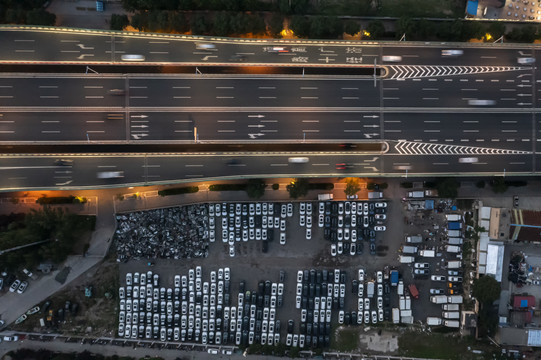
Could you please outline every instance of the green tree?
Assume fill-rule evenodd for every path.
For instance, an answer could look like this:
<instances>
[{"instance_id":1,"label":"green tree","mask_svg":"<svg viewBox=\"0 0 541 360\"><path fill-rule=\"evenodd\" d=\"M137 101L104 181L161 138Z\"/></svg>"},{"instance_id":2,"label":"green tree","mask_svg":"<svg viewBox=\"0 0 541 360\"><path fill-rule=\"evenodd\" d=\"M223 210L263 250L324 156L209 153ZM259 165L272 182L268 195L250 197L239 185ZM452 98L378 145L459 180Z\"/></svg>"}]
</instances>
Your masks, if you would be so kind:
<instances>
[{"instance_id":1,"label":"green tree","mask_svg":"<svg viewBox=\"0 0 541 360\"><path fill-rule=\"evenodd\" d=\"M358 22L354 20L348 20L344 23L343 30L346 34L353 35L354 35L360 31L360 26Z\"/></svg>"},{"instance_id":2,"label":"green tree","mask_svg":"<svg viewBox=\"0 0 541 360\"><path fill-rule=\"evenodd\" d=\"M289 193L290 197L296 199L307 195L309 187L309 183L307 179L301 179L303 178L299 179L294 179L291 183L286 186L286 188Z\"/></svg>"},{"instance_id":3,"label":"green tree","mask_svg":"<svg viewBox=\"0 0 541 360\"><path fill-rule=\"evenodd\" d=\"M496 177L492 180L491 185L492 189L494 193L503 193L507 191L508 187L508 186L503 177Z\"/></svg>"},{"instance_id":4,"label":"green tree","mask_svg":"<svg viewBox=\"0 0 541 360\"><path fill-rule=\"evenodd\" d=\"M487 32L494 38L492 39L497 39L504 35L506 29L505 24L499 21L494 21L496 22L492 22L488 25Z\"/></svg>"},{"instance_id":5,"label":"green tree","mask_svg":"<svg viewBox=\"0 0 541 360\"><path fill-rule=\"evenodd\" d=\"M373 39L382 39L385 34L385 28L383 22L380 20L374 20L369 22L367 26L366 31L370 33L370 38Z\"/></svg>"},{"instance_id":6,"label":"green tree","mask_svg":"<svg viewBox=\"0 0 541 360\"><path fill-rule=\"evenodd\" d=\"M458 194L458 189L460 186L460 184L456 179L452 178L442 178L444 179L439 179L436 184L436 188L438 191L439 196L443 198L456 198Z\"/></svg>"},{"instance_id":7,"label":"green tree","mask_svg":"<svg viewBox=\"0 0 541 360\"><path fill-rule=\"evenodd\" d=\"M48 12L42 8L39 8L30 10L26 14L26 24L31 25L35 25L54 26L56 19L56 15Z\"/></svg>"},{"instance_id":8,"label":"green tree","mask_svg":"<svg viewBox=\"0 0 541 360\"><path fill-rule=\"evenodd\" d=\"M198 13L190 17L190 27L192 34L203 35L208 32L208 26L204 15Z\"/></svg>"},{"instance_id":9,"label":"green tree","mask_svg":"<svg viewBox=\"0 0 541 360\"><path fill-rule=\"evenodd\" d=\"M220 36L225 36L229 34L231 29L230 24L230 16L228 12L223 11L215 14L213 20L213 31L215 35Z\"/></svg>"},{"instance_id":10,"label":"green tree","mask_svg":"<svg viewBox=\"0 0 541 360\"><path fill-rule=\"evenodd\" d=\"M283 26L284 18L280 13L273 13L269 21L268 27L270 35L275 38L281 38L281 31L283 30L284 24Z\"/></svg>"},{"instance_id":11,"label":"green tree","mask_svg":"<svg viewBox=\"0 0 541 360\"><path fill-rule=\"evenodd\" d=\"M360 182L358 178L350 177L349 177L345 179L346 185L344 192L347 196L351 196L356 194L356 193L360 191Z\"/></svg>"},{"instance_id":12,"label":"green tree","mask_svg":"<svg viewBox=\"0 0 541 360\"><path fill-rule=\"evenodd\" d=\"M110 23L110 29L113 30L123 30L128 24L129 26L129 20L127 16L127 15L112 14L111 16Z\"/></svg>"},{"instance_id":13,"label":"green tree","mask_svg":"<svg viewBox=\"0 0 541 360\"><path fill-rule=\"evenodd\" d=\"M308 37L310 33L310 22L306 17L302 16L293 16L290 21L289 28L293 31L296 36L303 37Z\"/></svg>"},{"instance_id":14,"label":"green tree","mask_svg":"<svg viewBox=\"0 0 541 360\"><path fill-rule=\"evenodd\" d=\"M250 179L248 182L246 189L247 195L251 198L260 198L264 195L266 186L265 181L262 179Z\"/></svg>"},{"instance_id":15,"label":"green tree","mask_svg":"<svg viewBox=\"0 0 541 360\"><path fill-rule=\"evenodd\" d=\"M483 276L474 280L473 287L473 295L480 303L484 304L489 305L499 298L501 290L500 284L497 280L490 276Z\"/></svg>"}]
</instances>

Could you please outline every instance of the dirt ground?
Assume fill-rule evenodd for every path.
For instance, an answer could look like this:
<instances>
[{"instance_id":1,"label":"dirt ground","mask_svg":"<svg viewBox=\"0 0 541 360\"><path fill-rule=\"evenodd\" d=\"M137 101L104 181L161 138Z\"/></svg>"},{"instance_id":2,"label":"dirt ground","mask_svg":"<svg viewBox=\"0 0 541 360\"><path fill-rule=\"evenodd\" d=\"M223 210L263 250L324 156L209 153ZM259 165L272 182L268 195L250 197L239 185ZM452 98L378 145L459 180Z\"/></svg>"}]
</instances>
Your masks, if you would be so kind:
<instances>
[{"instance_id":1,"label":"dirt ground","mask_svg":"<svg viewBox=\"0 0 541 360\"><path fill-rule=\"evenodd\" d=\"M113 336L118 314L117 298L118 280L118 265L112 258L101 263L75 280L65 289L48 299L52 304L50 308L54 310L56 314L60 308L64 308L67 300L73 303L77 303L79 307L77 314L73 316L67 312L64 321L44 328L40 327L40 318L46 318L46 314L41 312L30 316L25 322L13 326L14 330L37 332L54 332L67 333L71 335L106 336ZM85 289L91 285L93 289L91 298L85 298Z\"/></svg>"},{"instance_id":2,"label":"dirt ground","mask_svg":"<svg viewBox=\"0 0 541 360\"><path fill-rule=\"evenodd\" d=\"M105 8L103 12L96 12L96 2L92 0L52 0L50 5L48 6L47 11L56 14L56 26L61 26L81 28L100 29L110 29L109 22L112 14L127 14L122 7L120 2L105 2Z\"/></svg>"}]
</instances>

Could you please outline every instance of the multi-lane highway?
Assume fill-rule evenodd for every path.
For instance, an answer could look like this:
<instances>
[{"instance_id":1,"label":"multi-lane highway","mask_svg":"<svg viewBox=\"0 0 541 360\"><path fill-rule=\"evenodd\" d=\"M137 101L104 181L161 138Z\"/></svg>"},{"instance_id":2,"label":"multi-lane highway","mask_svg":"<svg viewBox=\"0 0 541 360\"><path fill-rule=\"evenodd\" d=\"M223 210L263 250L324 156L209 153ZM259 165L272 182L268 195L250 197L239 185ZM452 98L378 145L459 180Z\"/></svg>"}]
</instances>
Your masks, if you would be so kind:
<instances>
[{"instance_id":1,"label":"multi-lane highway","mask_svg":"<svg viewBox=\"0 0 541 360\"><path fill-rule=\"evenodd\" d=\"M536 57L536 52L529 46L467 46L400 43L388 44L345 42L282 42L265 40L207 39L162 35L120 36L97 32L89 34L39 31L8 31L0 31L0 39L6 45L3 63L126 64L120 59L123 54L144 55L144 64L225 64L249 68L253 64L264 64L249 74L228 75L207 73L183 74L0 74L0 140L1 144L140 143L340 142L381 141L388 145L385 152L309 154L310 164L295 166L287 162L288 154L235 154L240 166L227 166L231 154L167 156L111 156L77 157L71 167L54 166L54 157L2 158L0 165L4 176L0 181L0 188L70 187L180 181L201 178L252 176L342 176L346 173L359 175L450 174L534 174L538 171L537 142L541 141L540 126L536 114L540 107L537 85L541 78L536 67L517 63L518 57ZM268 66L364 66L372 69L376 63L382 76L350 75L311 75L271 75ZM95 174L103 168L125 172L121 180L97 180ZM462 47L464 55L456 57L442 57L442 49ZM401 62L383 62L385 55L401 56ZM491 106L474 106L471 100L488 100ZM336 163L350 164L348 171L336 169ZM198 49L196 44L215 44L211 49ZM286 47L287 52L273 52L274 45ZM242 55L244 63L234 62L234 55ZM463 158L476 159L475 163L458 162Z\"/></svg>"}]
</instances>

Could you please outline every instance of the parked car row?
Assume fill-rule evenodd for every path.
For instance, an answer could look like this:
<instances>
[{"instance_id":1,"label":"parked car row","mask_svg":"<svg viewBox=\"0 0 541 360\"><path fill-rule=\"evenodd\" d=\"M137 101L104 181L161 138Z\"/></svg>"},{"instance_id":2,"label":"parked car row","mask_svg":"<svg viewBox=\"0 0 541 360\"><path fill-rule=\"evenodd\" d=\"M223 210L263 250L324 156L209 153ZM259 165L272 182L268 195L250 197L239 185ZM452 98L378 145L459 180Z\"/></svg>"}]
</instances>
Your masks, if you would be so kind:
<instances>
[{"instance_id":1,"label":"parked car row","mask_svg":"<svg viewBox=\"0 0 541 360\"><path fill-rule=\"evenodd\" d=\"M209 236L210 242L214 242L216 238L216 233L217 223L216 217L221 217L221 230L222 242L229 244L229 256L235 257L235 243L240 242L245 242L253 240L260 241L272 241L274 237L274 231L280 232L280 244L285 246L286 240L286 218L293 216L293 203L283 204L265 203L233 203L209 204Z\"/></svg>"},{"instance_id":2,"label":"parked car row","mask_svg":"<svg viewBox=\"0 0 541 360\"><path fill-rule=\"evenodd\" d=\"M347 254L352 256L362 254L364 246L363 241L364 240L369 242L369 248L372 255L376 254L376 233L387 229L385 225L387 204L386 202L370 202L346 201L344 202L320 202L319 208L320 210L318 223L322 225L325 239L331 242L330 251L332 256Z\"/></svg>"}]
</instances>

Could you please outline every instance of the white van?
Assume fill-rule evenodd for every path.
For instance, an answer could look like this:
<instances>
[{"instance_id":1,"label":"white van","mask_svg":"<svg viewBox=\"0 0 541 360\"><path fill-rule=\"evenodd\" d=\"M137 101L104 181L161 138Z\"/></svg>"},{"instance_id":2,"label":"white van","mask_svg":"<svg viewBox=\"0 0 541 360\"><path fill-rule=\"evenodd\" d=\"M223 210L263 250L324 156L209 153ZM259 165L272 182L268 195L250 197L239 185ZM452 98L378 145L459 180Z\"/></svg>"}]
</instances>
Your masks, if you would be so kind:
<instances>
[{"instance_id":1,"label":"white van","mask_svg":"<svg viewBox=\"0 0 541 360\"><path fill-rule=\"evenodd\" d=\"M212 50L216 48L214 44L208 43L196 43L196 49L201 50Z\"/></svg>"},{"instance_id":2,"label":"white van","mask_svg":"<svg viewBox=\"0 0 541 360\"><path fill-rule=\"evenodd\" d=\"M399 258L400 263L405 263L407 264L415 262L415 257L411 256L400 255Z\"/></svg>"},{"instance_id":3,"label":"white van","mask_svg":"<svg viewBox=\"0 0 541 360\"><path fill-rule=\"evenodd\" d=\"M396 56L388 55L386 56L382 56L382 60L385 62L400 62L402 61L402 57L400 56Z\"/></svg>"},{"instance_id":4,"label":"white van","mask_svg":"<svg viewBox=\"0 0 541 360\"><path fill-rule=\"evenodd\" d=\"M124 177L124 172L122 171L109 171L107 172L98 172L97 174L97 178L102 179L120 178Z\"/></svg>"},{"instance_id":5,"label":"white van","mask_svg":"<svg viewBox=\"0 0 541 360\"><path fill-rule=\"evenodd\" d=\"M489 106L497 104L495 100L480 99L470 99L469 101L468 99L468 104L474 106Z\"/></svg>"},{"instance_id":6,"label":"white van","mask_svg":"<svg viewBox=\"0 0 541 360\"><path fill-rule=\"evenodd\" d=\"M288 162L291 163L305 163L309 162L309 158L307 157L290 157L289 159L288 157Z\"/></svg>"},{"instance_id":7,"label":"white van","mask_svg":"<svg viewBox=\"0 0 541 360\"><path fill-rule=\"evenodd\" d=\"M134 62L138 62L145 61L145 57L144 55L134 54L125 54L121 56L121 60L123 61Z\"/></svg>"}]
</instances>

